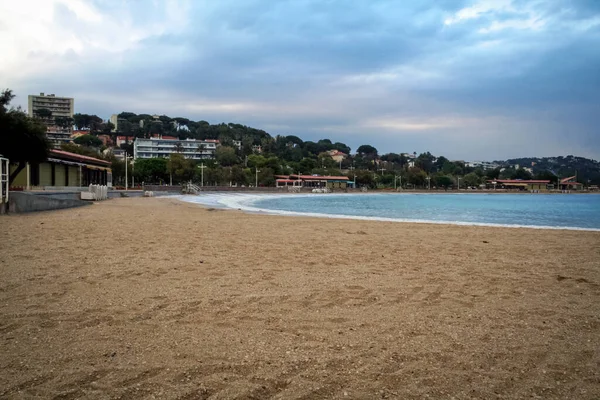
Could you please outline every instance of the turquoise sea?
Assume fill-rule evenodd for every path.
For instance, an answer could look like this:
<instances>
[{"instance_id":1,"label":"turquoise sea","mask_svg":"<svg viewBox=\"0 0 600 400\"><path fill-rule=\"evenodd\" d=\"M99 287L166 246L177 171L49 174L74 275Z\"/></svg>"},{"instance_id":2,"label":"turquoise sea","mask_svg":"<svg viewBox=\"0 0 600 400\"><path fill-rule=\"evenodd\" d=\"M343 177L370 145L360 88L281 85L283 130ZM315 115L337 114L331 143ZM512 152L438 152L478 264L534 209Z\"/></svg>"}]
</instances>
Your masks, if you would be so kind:
<instances>
[{"instance_id":1,"label":"turquoise sea","mask_svg":"<svg viewBox=\"0 0 600 400\"><path fill-rule=\"evenodd\" d=\"M461 225L472 225L595 230L600 231L600 194L477 194L473 193L455 194L388 193L366 194L301 194L297 195L283 194L212 193L207 192L197 196L182 196L183 200L215 207L225 207L257 212L295 216L302 215L320 217L431 223L445 223Z\"/></svg>"}]
</instances>

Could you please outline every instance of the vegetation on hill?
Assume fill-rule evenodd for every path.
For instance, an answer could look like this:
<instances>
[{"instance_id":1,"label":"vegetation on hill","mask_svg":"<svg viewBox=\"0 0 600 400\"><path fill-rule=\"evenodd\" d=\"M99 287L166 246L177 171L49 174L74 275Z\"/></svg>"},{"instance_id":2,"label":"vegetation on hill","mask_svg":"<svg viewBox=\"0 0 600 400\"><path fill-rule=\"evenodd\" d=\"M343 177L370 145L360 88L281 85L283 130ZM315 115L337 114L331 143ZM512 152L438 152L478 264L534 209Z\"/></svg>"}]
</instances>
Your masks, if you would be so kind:
<instances>
[{"instance_id":1,"label":"vegetation on hill","mask_svg":"<svg viewBox=\"0 0 600 400\"><path fill-rule=\"evenodd\" d=\"M156 183L179 183L191 180L199 182L203 178L206 185L274 185L276 175L300 174L347 175L359 185L373 187L427 187L450 188L458 185L475 187L491 179L544 179L555 181L560 178L576 175L583 184L600 184L600 162L574 156L547 158L522 158L496 162L501 168L485 171L480 168L472 168L459 161L451 161L441 155L437 157L429 153L380 153L373 145L363 144L357 148L355 154L350 154L352 149L344 143L323 139L316 141L304 141L296 135L270 135L266 131L234 123L211 124L206 121L195 121L185 118L123 112L118 115L117 127L95 115L77 113L73 118L57 117L54 122L61 126L75 125L78 129L90 132L76 139L74 143L61 145L63 150L111 160L115 185L124 181L124 162L115 159L111 152L105 152L98 135L108 133L116 143L116 136L147 137L158 135L198 139L218 139L221 145L217 149L214 159L201 162L186 159L180 154L174 154L168 159L136 160L132 170L137 182ZM1 94L0 121L0 150L21 168L27 163L45 159L48 149L45 139L43 122L47 115L30 118L20 110L7 109L13 94L8 89ZM347 154L343 159L334 160L331 155L332 149ZM131 141L121 146L129 155L133 155L133 147Z\"/></svg>"},{"instance_id":2,"label":"vegetation on hill","mask_svg":"<svg viewBox=\"0 0 600 400\"><path fill-rule=\"evenodd\" d=\"M575 164L563 161L569 158L557 157L567 167L555 168L546 168L543 159L523 159L498 162L503 168L485 171L480 168L470 168L462 162L451 161L442 156L437 157L428 152L419 155L415 152L402 154L390 153L381 154L375 147L365 144L358 147L355 155L350 155L352 149L344 143L323 139L316 141L304 141L297 136L273 136L262 130L235 123L210 124L206 121L195 121L185 118L123 112L118 115L117 134L135 137L149 137L159 134L181 138L208 139L218 139L221 144L214 160L204 160L204 169L194 161L181 159L175 154L177 168L169 168L171 164L147 160L136 160L134 174L139 182L179 182L192 179L198 182L203 174L205 184L216 185L253 185L256 181L260 185L274 185L274 175L299 173L306 174L335 175L346 174L360 185L372 187L394 187L394 184L412 187L456 187L459 181L462 186L477 186L489 179L529 179L534 178L556 180L558 175L562 177L573 175L575 170L592 183L600 183L600 170L597 162L575 157L579 161ZM343 161L337 162L327 153L331 150L337 150L348 155ZM532 174L522 167L529 167L532 161L537 163ZM132 153L132 145L122 147Z\"/></svg>"},{"instance_id":3,"label":"vegetation on hill","mask_svg":"<svg viewBox=\"0 0 600 400\"><path fill-rule=\"evenodd\" d=\"M538 179L548 179L555 180L558 175L562 178L573 176L577 176L577 180L585 185L590 184L600 184L600 162L577 156L569 155L567 156L536 158L536 157L511 159L506 161L500 162L501 165L518 165L521 167L527 167L532 168L534 177Z\"/></svg>"}]
</instances>

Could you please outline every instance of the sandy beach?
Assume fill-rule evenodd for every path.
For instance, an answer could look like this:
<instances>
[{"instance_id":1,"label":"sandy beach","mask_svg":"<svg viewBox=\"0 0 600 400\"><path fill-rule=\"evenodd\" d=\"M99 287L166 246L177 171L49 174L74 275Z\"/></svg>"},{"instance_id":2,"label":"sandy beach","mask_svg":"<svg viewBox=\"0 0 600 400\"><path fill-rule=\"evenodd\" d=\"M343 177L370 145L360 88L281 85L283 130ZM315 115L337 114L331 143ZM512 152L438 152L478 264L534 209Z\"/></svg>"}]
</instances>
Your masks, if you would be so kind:
<instances>
[{"instance_id":1,"label":"sandy beach","mask_svg":"<svg viewBox=\"0 0 600 400\"><path fill-rule=\"evenodd\" d=\"M244 214L238 211L206 209L171 198L121 198L76 209L0 217L0 398L97 399L321 399L428 398L461 399L596 399L600 398L600 232L496 228L318 219Z\"/></svg>"}]
</instances>

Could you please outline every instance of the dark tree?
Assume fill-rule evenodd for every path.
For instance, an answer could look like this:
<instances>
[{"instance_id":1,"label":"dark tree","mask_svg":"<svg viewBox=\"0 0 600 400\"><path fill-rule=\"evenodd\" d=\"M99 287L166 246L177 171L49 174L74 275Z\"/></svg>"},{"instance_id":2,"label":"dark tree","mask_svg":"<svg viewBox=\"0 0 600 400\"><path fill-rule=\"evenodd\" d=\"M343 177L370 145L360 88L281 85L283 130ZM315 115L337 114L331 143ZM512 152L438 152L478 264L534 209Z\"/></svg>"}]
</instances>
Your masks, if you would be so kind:
<instances>
[{"instance_id":1,"label":"dark tree","mask_svg":"<svg viewBox=\"0 0 600 400\"><path fill-rule=\"evenodd\" d=\"M39 163L46 160L49 152L49 145L46 139L46 126L38 120L31 118L19 109L9 109L10 102L14 97L11 90L7 89L0 94L0 154L9 159L11 163L18 166L10 175L8 184L12 183L20 171L24 169L27 163Z\"/></svg>"},{"instance_id":2,"label":"dark tree","mask_svg":"<svg viewBox=\"0 0 600 400\"><path fill-rule=\"evenodd\" d=\"M99 147L103 144L101 140L97 137L93 135L83 135L78 137L74 139L74 143L85 146L92 147Z\"/></svg>"},{"instance_id":3,"label":"dark tree","mask_svg":"<svg viewBox=\"0 0 600 400\"><path fill-rule=\"evenodd\" d=\"M35 116L41 119L47 120L51 118L52 118L52 111L48 109L42 108L43 109L38 109L34 111Z\"/></svg>"},{"instance_id":4,"label":"dark tree","mask_svg":"<svg viewBox=\"0 0 600 400\"><path fill-rule=\"evenodd\" d=\"M364 157L365 156L376 157L377 155L377 149L374 147L370 145L362 145L358 147L357 152L359 154Z\"/></svg>"}]
</instances>

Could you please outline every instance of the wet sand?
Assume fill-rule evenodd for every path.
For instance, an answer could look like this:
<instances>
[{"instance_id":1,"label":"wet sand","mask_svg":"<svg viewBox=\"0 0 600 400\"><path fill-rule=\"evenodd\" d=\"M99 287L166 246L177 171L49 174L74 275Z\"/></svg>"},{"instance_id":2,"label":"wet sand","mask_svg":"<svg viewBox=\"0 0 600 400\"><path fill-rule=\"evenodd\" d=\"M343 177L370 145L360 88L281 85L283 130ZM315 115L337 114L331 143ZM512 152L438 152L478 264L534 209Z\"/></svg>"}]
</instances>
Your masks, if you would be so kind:
<instances>
[{"instance_id":1,"label":"wet sand","mask_svg":"<svg viewBox=\"0 0 600 400\"><path fill-rule=\"evenodd\" d=\"M166 198L119 198L79 209L0 217L0 398L246 399L393 398L489 398L600 399L600 233L316 219L245 214L237 211L212 210Z\"/></svg>"}]
</instances>

